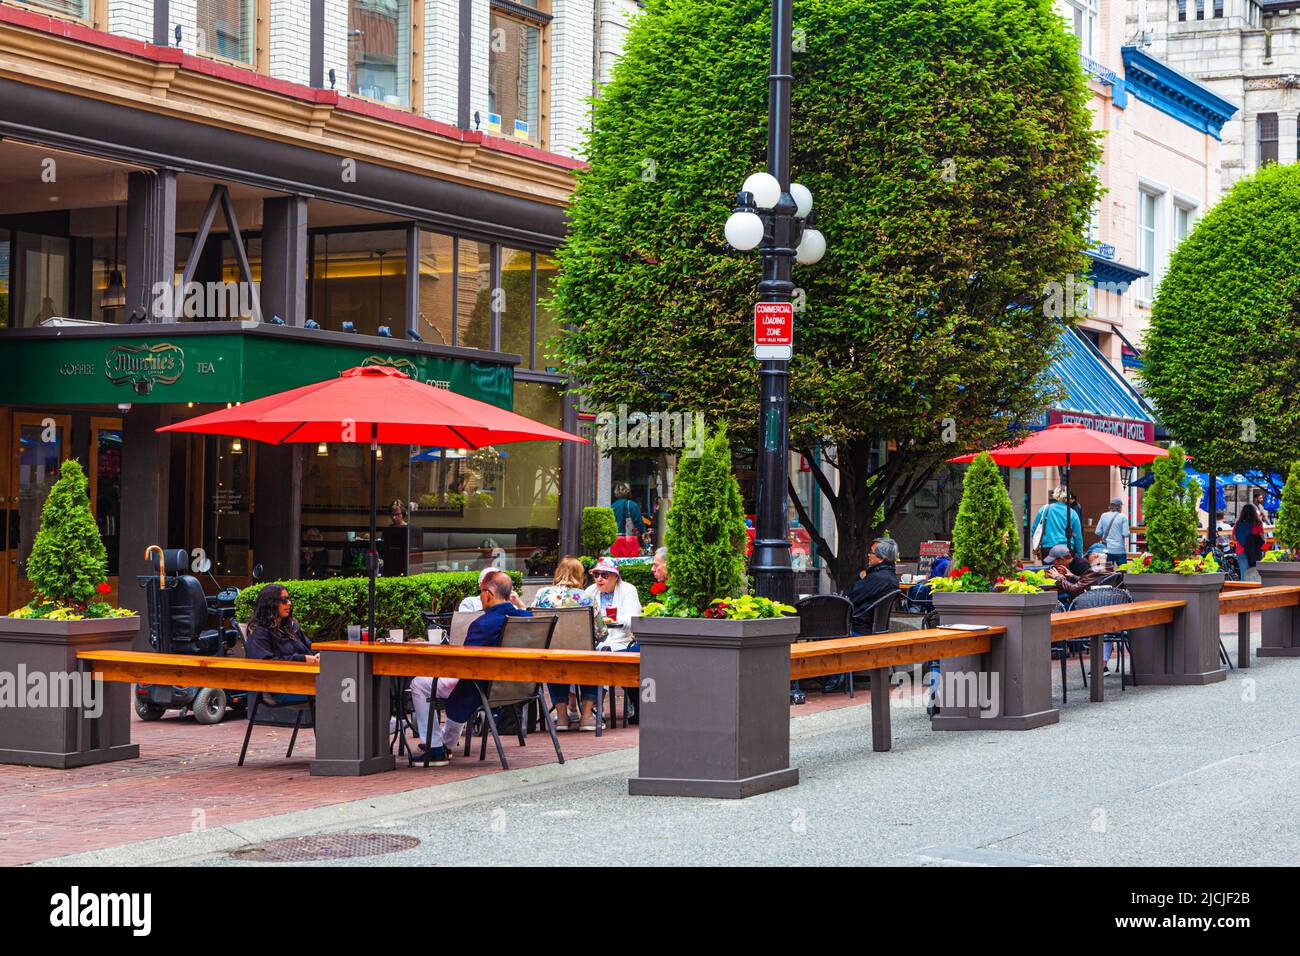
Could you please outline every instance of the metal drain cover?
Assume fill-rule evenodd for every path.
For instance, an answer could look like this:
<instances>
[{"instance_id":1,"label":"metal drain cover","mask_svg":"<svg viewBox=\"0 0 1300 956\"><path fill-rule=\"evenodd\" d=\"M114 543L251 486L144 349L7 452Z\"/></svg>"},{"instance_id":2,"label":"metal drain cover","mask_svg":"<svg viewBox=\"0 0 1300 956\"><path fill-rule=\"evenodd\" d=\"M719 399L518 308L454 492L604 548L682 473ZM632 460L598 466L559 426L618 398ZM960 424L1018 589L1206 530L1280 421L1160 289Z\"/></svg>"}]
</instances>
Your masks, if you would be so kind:
<instances>
[{"instance_id":1,"label":"metal drain cover","mask_svg":"<svg viewBox=\"0 0 1300 956\"><path fill-rule=\"evenodd\" d=\"M235 859L258 862L302 862L372 856L400 852L419 846L421 841L415 837L389 833L339 833L274 840L233 851L228 855Z\"/></svg>"}]
</instances>

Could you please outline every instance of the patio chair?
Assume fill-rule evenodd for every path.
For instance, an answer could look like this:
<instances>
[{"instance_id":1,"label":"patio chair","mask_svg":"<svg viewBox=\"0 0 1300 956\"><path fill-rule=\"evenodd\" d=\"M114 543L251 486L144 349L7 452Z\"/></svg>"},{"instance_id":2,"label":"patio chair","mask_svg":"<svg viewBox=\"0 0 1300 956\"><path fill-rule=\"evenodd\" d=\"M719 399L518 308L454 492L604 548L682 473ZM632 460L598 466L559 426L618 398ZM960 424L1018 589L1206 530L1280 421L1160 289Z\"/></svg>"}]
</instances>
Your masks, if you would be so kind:
<instances>
[{"instance_id":1,"label":"patio chair","mask_svg":"<svg viewBox=\"0 0 1300 956\"><path fill-rule=\"evenodd\" d=\"M313 728L315 724L314 697L301 701L292 701L281 702L276 695L255 691L250 693L251 700L248 707L247 726L237 766L243 766L259 708L264 700L268 707L281 707L296 710L295 720L285 759L291 758L304 712L311 714Z\"/></svg>"},{"instance_id":2,"label":"patio chair","mask_svg":"<svg viewBox=\"0 0 1300 956\"><path fill-rule=\"evenodd\" d=\"M486 759L488 733L492 736L502 768L509 769L508 762L499 736L493 711L508 707L520 708L517 737L521 746L527 745L524 733L525 721L522 708L536 701L554 745L558 762L563 764L564 760L555 726L545 702L543 684L539 682L503 681L474 682L481 700L476 715L482 722L480 762ZM558 620L550 615L529 617L508 617L502 632L501 648L549 649ZM472 717L466 735L465 757L469 757L475 723ZM489 684L488 691L484 691L484 682Z\"/></svg>"},{"instance_id":3,"label":"patio chair","mask_svg":"<svg viewBox=\"0 0 1300 956\"><path fill-rule=\"evenodd\" d=\"M594 608L590 606L556 609L542 609L533 611L534 618L553 617L557 622L549 647L555 649L594 651L596 644L596 634L594 620ZM599 737L603 731L603 703L606 687L599 687L596 709L597 726L596 733ZM528 723L530 731L535 722L541 723L541 714L531 717ZM550 702L556 709L567 706L567 700Z\"/></svg>"},{"instance_id":4,"label":"patio chair","mask_svg":"<svg viewBox=\"0 0 1300 956\"><path fill-rule=\"evenodd\" d=\"M796 602L795 607L800 626L798 641L844 638L852 635L851 622L852 604L847 598L837 595L811 595ZM791 681L791 696L803 694L798 681ZM852 697L852 675L848 675L849 692Z\"/></svg>"},{"instance_id":5,"label":"patio chair","mask_svg":"<svg viewBox=\"0 0 1300 956\"><path fill-rule=\"evenodd\" d=\"M1131 603L1133 599L1131 593L1120 587L1103 586L1099 584L1082 593L1070 603L1068 610L1085 610ZM1127 682L1125 660L1126 656L1131 659L1131 640L1128 630L1102 635L1101 640L1111 642L1119 646L1118 660L1121 679L1121 689L1124 690ZM1067 643L1079 646L1081 674L1086 670L1083 666L1082 651L1090 645L1090 639L1082 639ZM1087 686L1086 673L1083 686ZM1093 675L1096 680L1101 675Z\"/></svg>"}]
</instances>

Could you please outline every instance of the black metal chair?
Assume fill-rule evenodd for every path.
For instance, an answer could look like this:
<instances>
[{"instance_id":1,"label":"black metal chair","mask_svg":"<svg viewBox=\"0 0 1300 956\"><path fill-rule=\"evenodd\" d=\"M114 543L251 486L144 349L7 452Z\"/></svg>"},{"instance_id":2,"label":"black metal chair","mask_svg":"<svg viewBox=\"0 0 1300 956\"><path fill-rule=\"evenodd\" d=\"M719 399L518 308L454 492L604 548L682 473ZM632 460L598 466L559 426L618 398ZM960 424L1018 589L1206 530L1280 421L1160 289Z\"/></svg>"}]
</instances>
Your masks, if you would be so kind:
<instances>
[{"instance_id":1,"label":"black metal chair","mask_svg":"<svg viewBox=\"0 0 1300 956\"><path fill-rule=\"evenodd\" d=\"M794 604L800 625L800 632L797 641L843 638L851 636L852 603L844 596L829 594L807 596ZM797 680L791 683L791 695L802 693ZM852 697L852 675L848 675L849 692Z\"/></svg>"},{"instance_id":2,"label":"black metal chair","mask_svg":"<svg viewBox=\"0 0 1300 956\"><path fill-rule=\"evenodd\" d=\"M1132 603L1132 594L1123 588L1098 584L1077 597L1069 604L1067 610L1086 610ZM1128 631L1120 631L1103 635L1100 640L1112 642L1119 647L1118 661L1121 679L1121 690L1125 690L1126 682L1125 656L1131 657L1131 639ZM1077 645L1080 652L1080 663L1081 673L1085 672L1081 653L1090 645L1090 639L1066 642L1071 645ZM1083 686L1087 686L1086 672ZM1093 675L1095 680L1102 675Z\"/></svg>"},{"instance_id":3,"label":"black metal chair","mask_svg":"<svg viewBox=\"0 0 1300 956\"><path fill-rule=\"evenodd\" d=\"M246 731L237 766L243 766L259 708L265 698L266 706L290 708L297 711L291 737L285 759L291 758L304 713L311 713L313 728L315 723L314 697L301 701L280 702L275 695L258 692L250 692L251 703L248 710Z\"/></svg>"}]
</instances>

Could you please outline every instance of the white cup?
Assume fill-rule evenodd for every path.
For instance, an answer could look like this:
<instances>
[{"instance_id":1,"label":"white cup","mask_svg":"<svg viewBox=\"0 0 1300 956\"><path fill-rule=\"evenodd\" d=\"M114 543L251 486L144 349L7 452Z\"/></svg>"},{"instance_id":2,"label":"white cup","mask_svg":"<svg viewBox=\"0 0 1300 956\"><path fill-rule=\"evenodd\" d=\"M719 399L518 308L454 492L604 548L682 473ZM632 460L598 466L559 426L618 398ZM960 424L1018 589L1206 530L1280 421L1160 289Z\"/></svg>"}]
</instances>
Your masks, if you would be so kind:
<instances>
[{"instance_id":1,"label":"white cup","mask_svg":"<svg viewBox=\"0 0 1300 956\"><path fill-rule=\"evenodd\" d=\"M404 629L390 629L389 634L389 641L395 643L404 643Z\"/></svg>"}]
</instances>

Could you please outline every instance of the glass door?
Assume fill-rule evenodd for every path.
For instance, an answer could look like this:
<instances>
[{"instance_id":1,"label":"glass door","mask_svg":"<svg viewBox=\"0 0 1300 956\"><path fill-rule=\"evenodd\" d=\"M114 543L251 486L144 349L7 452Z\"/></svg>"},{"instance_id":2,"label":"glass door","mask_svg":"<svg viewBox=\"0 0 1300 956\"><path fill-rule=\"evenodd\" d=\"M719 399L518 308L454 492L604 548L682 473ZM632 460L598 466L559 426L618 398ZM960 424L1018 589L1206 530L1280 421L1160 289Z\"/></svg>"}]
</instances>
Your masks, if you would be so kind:
<instances>
[{"instance_id":1,"label":"glass door","mask_svg":"<svg viewBox=\"0 0 1300 956\"><path fill-rule=\"evenodd\" d=\"M41 511L52 486L58 478L62 461L66 458L71 416L36 413L15 413L12 417L11 443L10 506L8 563L6 569L9 610L25 605L32 599L32 588L26 577L26 565L36 533L40 526Z\"/></svg>"},{"instance_id":2,"label":"glass door","mask_svg":"<svg viewBox=\"0 0 1300 956\"><path fill-rule=\"evenodd\" d=\"M110 603L119 604L119 555L121 506L122 422L120 418L92 417L90 423L89 497L107 554L108 564L108 582L112 589L107 599Z\"/></svg>"}]
</instances>

